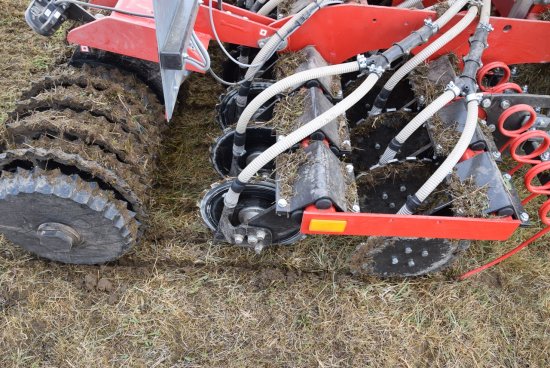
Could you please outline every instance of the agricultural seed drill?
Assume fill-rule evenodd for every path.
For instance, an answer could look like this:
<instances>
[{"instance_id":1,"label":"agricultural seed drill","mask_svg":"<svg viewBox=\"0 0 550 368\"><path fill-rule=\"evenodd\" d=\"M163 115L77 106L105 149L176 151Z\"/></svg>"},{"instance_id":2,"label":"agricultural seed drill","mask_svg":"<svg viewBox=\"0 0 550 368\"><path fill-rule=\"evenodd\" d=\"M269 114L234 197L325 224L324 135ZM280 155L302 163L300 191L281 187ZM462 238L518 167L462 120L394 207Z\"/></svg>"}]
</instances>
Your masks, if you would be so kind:
<instances>
[{"instance_id":1,"label":"agricultural seed drill","mask_svg":"<svg viewBox=\"0 0 550 368\"><path fill-rule=\"evenodd\" d=\"M225 179L208 189L200 203L200 213L216 239L260 252L268 246L292 244L308 234L369 236L352 257L356 272L385 276L419 276L446 267L473 240L506 240L519 227L532 223L522 205L541 195L539 215L545 226L550 225L549 177L550 161L550 96L531 94L513 80L524 65L549 62L550 8L538 0L459 0L444 2L407 0L403 3L327 0L238 0L235 5L220 1L170 0L33 0L25 15L28 24L37 32L49 37L68 19L76 22L66 38L78 47L68 64L57 69L28 88L5 124L0 161L0 230L13 242L42 257L68 263L91 264L115 260L138 242L147 225L148 189L152 183L162 132L169 127L180 85L191 72L210 73L220 82L230 86L217 107L217 120L224 130L211 150L213 168ZM209 49L220 47L226 59L221 77L212 71ZM522 172L529 197L520 199L511 179ZM546 227L504 258L548 232Z\"/></svg>"}]
</instances>

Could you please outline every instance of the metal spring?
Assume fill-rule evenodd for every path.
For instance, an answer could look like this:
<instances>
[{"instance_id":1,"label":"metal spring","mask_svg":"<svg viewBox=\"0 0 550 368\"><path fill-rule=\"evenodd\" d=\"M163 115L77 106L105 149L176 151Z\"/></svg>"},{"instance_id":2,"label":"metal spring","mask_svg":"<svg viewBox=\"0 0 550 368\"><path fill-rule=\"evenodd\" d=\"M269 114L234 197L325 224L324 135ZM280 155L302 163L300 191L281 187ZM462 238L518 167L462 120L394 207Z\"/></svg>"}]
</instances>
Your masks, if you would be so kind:
<instances>
[{"instance_id":1,"label":"metal spring","mask_svg":"<svg viewBox=\"0 0 550 368\"><path fill-rule=\"evenodd\" d=\"M512 175L525 164L535 165L524 175L524 183L526 188L531 194L522 201L523 206L542 194L550 197L550 181L541 185L537 185L533 184L533 180L540 174L546 171L550 171L550 161L542 161L539 157L550 148L550 137L545 131L539 130L530 130L536 118L536 113L530 105L518 104L504 111L499 118L498 123L499 130L501 134L510 138L506 144L501 148L501 153L509 146L511 156L519 164L507 172ZM545 226L534 235L513 249L483 266L474 269L460 276L459 279L463 280L497 264L517 253L541 237L550 232L550 198L539 207L538 214L541 221ZM530 114L530 118L520 129L514 130L507 130L504 126L505 121L513 114L522 111L526 112ZM523 143L532 139L543 139L534 151L529 154L521 154L517 152Z\"/></svg>"},{"instance_id":2,"label":"metal spring","mask_svg":"<svg viewBox=\"0 0 550 368\"><path fill-rule=\"evenodd\" d=\"M510 69L507 64L499 61L495 61L497 62L492 62L485 65L478 71L477 76L477 83L481 91L488 93L502 93L507 90L511 90L519 93L523 92L522 88L518 85L514 83L509 82L511 75ZM484 78L490 76L495 69L501 69L504 73L503 77L499 80L497 84L491 87L485 86L483 83Z\"/></svg>"}]
</instances>

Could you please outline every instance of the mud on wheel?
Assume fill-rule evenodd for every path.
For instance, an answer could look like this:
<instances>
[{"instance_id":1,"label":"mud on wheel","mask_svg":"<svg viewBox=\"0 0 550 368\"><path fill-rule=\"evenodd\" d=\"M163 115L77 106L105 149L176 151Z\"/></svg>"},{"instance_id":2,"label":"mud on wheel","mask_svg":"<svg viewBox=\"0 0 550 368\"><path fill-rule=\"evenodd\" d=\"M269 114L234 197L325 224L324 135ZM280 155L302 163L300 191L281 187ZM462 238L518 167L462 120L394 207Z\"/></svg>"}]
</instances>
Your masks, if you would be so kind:
<instances>
[{"instance_id":1,"label":"mud on wheel","mask_svg":"<svg viewBox=\"0 0 550 368\"><path fill-rule=\"evenodd\" d=\"M62 65L31 85L29 89L23 92L20 100L4 125L0 158L0 212L11 214L0 219L0 231L12 242L41 257L66 263L93 264L115 260L134 246L146 227L149 189L152 185L161 136L166 125L163 115L163 108L156 96L145 84L130 73L101 65L96 61L92 67L82 60L80 68Z\"/></svg>"}]
</instances>

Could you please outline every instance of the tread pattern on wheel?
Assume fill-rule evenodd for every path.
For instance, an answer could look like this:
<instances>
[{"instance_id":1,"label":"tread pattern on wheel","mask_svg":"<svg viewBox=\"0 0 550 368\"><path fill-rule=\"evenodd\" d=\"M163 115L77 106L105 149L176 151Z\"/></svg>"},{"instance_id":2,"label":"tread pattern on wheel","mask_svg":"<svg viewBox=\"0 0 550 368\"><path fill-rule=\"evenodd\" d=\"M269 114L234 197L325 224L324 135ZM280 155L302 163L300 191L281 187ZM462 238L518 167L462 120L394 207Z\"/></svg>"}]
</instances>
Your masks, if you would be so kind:
<instances>
[{"instance_id":1,"label":"tread pattern on wheel","mask_svg":"<svg viewBox=\"0 0 550 368\"><path fill-rule=\"evenodd\" d=\"M141 222L145 222L149 190L152 185L162 132L167 125L163 116L163 108L156 96L145 84L129 73L112 68L84 65L79 68L62 65L43 78L33 82L28 90L22 93L22 99L6 121L3 152L0 156L0 167L12 170L18 166L28 169L34 167L48 169L61 167L66 174L76 173L87 180L96 181L104 188L112 191L120 199L126 200Z\"/></svg>"},{"instance_id":2,"label":"tread pattern on wheel","mask_svg":"<svg viewBox=\"0 0 550 368\"><path fill-rule=\"evenodd\" d=\"M96 182L85 182L77 175L65 175L59 169L47 171L35 168L30 171L19 168L14 172L2 171L0 177L0 202L4 202L11 207L13 212L17 212L18 197L21 201L24 195L31 196L27 201L36 199L40 197L49 196L56 197L52 200L61 207L68 201L76 203L87 213L99 216L107 220L101 225L109 227L108 231L117 233L119 241L115 244L102 244L98 238L101 234L101 228L94 229L98 236L90 235L85 240L85 246L102 247L106 250L103 254L94 258L84 259L78 256L79 249L76 249L76 254L64 253L50 255L48 258L63 262L80 263L101 263L114 260L129 250L136 241L139 235L139 223L135 218L135 213L128 209L125 201L117 200L111 192L101 189ZM24 207L21 211L33 211L33 208ZM28 225L22 222L22 227ZM71 221L68 213L66 217ZM45 217L44 222L49 221Z\"/></svg>"}]
</instances>

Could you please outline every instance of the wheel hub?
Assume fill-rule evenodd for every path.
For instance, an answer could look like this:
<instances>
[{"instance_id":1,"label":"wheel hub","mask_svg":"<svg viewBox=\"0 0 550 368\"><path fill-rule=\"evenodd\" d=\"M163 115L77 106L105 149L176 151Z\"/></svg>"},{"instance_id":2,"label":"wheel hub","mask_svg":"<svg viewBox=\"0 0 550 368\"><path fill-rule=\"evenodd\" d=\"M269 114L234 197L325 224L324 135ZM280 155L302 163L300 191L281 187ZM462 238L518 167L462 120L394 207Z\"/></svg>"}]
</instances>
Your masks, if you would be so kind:
<instances>
[{"instance_id":1,"label":"wheel hub","mask_svg":"<svg viewBox=\"0 0 550 368\"><path fill-rule=\"evenodd\" d=\"M245 247L254 248L258 251L257 245L262 248L270 244L290 244L300 239L299 224L294 223L292 219L282 216L277 216L274 209L275 195L275 186L272 182L261 181L247 184L246 188L240 195L239 202L230 220L235 229L233 236L232 243ZM214 231L218 231L218 227L224 206L224 196L231 186L231 180L215 185L205 194L200 204L201 216L208 227Z\"/></svg>"},{"instance_id":2,"label":"wheel hub","mask_svg":"<svg viewBox=\"0 0 550 368\"><path fill-rule=\"evenodd\" d=\"M37 234L40 240L41 245L57 252L69 252L73 247L78 245L81 241L80 234L75 229L70 226L54 222L47 222L40 225L37 230Z\"/></svg>"}]
</instances>

